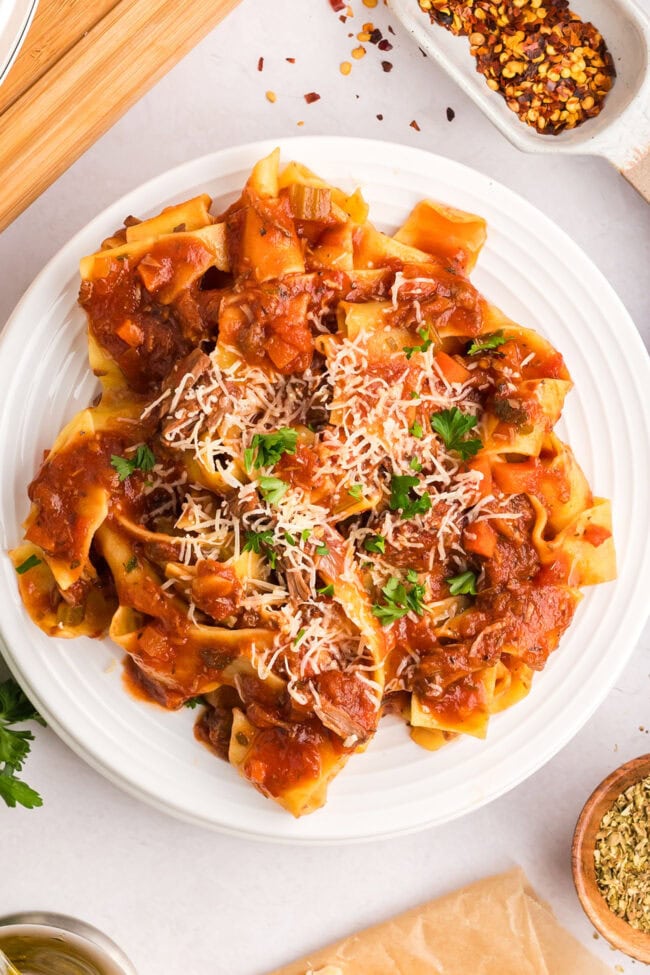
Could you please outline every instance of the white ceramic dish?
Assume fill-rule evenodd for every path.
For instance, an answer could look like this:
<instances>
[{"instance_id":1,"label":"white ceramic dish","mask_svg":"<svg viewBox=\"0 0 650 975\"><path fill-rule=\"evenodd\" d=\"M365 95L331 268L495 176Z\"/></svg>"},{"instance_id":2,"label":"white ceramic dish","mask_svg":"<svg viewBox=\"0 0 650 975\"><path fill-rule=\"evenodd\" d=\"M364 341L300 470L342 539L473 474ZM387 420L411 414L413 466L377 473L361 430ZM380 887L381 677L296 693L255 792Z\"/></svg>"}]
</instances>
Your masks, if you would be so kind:
<instances>
[{"instance_id":1,"label":"white ceramic dish","mask_svg":"<svg viewBox=\"0 0 650 975\"><path fill-rule=\"evenodd\" d=\"M515 319L546 334L564 354L577 386L568 401L561 431L574 447L596 492L614 499L615 534L620 562L620 581L588 591L569 632L525 701L493 720L487 741L460 740L432 755L412 744L402 723L386 721L368 751L353 759L332 785L326 808L298 822L262 796L192 739L193 712L170 713L132 699L121 687L120 652L108 642L49 640L28 620L18 596L15 575L8 558L0 556L0 618L9 665L51 725L72 748L115 783L164 810L191 821L238 834L294 842L359 840L411 831L461 816L507 791L540 767L577 732L606 694L635 645L646 614L650 569L648 483L650 479L649 410L650 367L634 325L606 280L572 241L536 209L500 184L457 163L415 149L377 142L327 137L281 140L284 160L296 158L349 190L361 184L371 206L371 217L383 228L395 228L418 199L429 195L487 217L489 238L473 278L478 287ZM97 386L87 367L84 316L76 304L79 257L92 251L129 214L148 216L167 204L207 190L222 207L237 195L254 161L274 147L270 141L216 153L168 172L126 196L90 223L42 271L16 309L0 345L0 515L3 549L17 542L28 507L26 486L63 422L92 399Z\"/></svg>"},{"instance_id":2,"label":"white ceramic dish","mask_svg":"<svg viewBox=\"0 0 650 975\"><path fill-rule=\"evenodd\" d=\"M501 96L488 88L483 77L476 72L467 38L453 36L441 26L432 24L419 7L418 0L389 0L390 7L421 48L445 70L511 142L521 150L532 152L553 152L602 155L619 169L650 202L650 24L647 1L641 6L631 0L571 0L571 9L596 24L608 43L617 70L617 79L599 116L572 130L567 130L556 136L545 136L519 121Z\"/></svg>"},{"instance_id":3,"label":"white ceramic dish","mask_svg":"<svg viewBox=\"0 0 650 975\"><path fill-rule=\"evenodd\" d=\"M0 85L3 82L19 52L35 13L38 5L38 0L0 0Z\"/></svg>"}]
</instances>

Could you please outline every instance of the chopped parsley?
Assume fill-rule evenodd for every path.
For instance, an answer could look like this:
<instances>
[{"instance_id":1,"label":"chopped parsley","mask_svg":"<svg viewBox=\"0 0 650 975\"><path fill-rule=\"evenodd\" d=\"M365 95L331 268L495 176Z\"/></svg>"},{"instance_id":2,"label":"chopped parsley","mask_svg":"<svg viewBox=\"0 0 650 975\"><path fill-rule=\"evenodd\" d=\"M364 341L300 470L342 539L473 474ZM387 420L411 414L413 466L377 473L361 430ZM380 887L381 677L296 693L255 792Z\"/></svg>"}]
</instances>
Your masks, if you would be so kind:
<instances>
[{"instance_id":1,"label":"chopped parsley","mask_svg":"<svg viewBox=\"0 0 650 975\"><path fill-rule=\"evenodd\" d=\"M433 343L433 341L429 336L428 329L424 328L418 329L418 334L422 340L421 343L413 346L407 346L403 347L406 358L410 360L414 353L419 352L426 352Z\"/></svg>"},{"instance_id":2,"label":"chopped parsley","mask_svg":"<svg viewBox=\"0 0 650 975\"><path fill-rule=\"evenodd\" d=\"M481 336L473 340L467 349L466 354L472 356L488 351L496 349L507 342L507 338L504 336L502 330L488 335Z\"/></svg>"},{"instance_id":3,"label":"chopped parsley","mask_svg":"<svg viewBox=\"0 0 650 975\"><path fill-rule=\"evenodd\" d=\"M420 394L416 391L414 390L410 392L410 398L415 400L420 398Z\"/></svg>"},{"instance_id":4,"label":"chopped parsley","mask_svg":"<svg viewBox=\"0 0 650 975\"><path fill-rule=\"evenodd\" d=\"M452 596L464 594L473 595L477 595L476 586L476 574L469 570L454 577L446 579Z\"/></svg>"},{"instance_id":5,"label":"chopped parsley","mask_svg":"<svg viewBox=\"0 0 650 975\"><path fill-rule=\"evenodd\" d=\"M285 530L284 534L284 538L288 545L294 546L297 544L295 536Z\"/></svg>"},{"instance_id":6,"label":"chopped parsley","mask_svg":"<svg viewBox=\"0 0 650 975\"><path fill-rule=\"evenodd\" d=\"M420 422L415 420L409 429L409 433L414 437L418 439L421 439L423 435L423 428Z\"/></svg>"},{"instance_id":7,"label":"chopped parsley","mask_svg":"<svg viewBox=\"0 0 650 975\"><path fill-rule=\"evenodd\" d=\"M308 540L312 533L311 529L306 528L301 531L301 535L300 536L302 541L304 542Z\"/></svg>"},{"instance_id":8,"label":"chopped parsley","mask_svg":"<svg viewBox=\"0 0 650 975\"><path fill-rule=\"evenodd\" d=\"M155 465L156 459L152 450L145 444L141 444L136 449L135 453L132 458L127 458L116 455L111 455L111 466L116 470L120 482L125 481L137 469L144 471L151 471Z\"/></svg>"},{"instance_id":9,"label":"chopped parsley","mask_svg":"<svg viewBox=\"0 0 650 975\"><path fill-rule=\"evenodd\" d=\"M259 479L260 492L266 501L270 504L274 504L279 502L289 488L289 484L281 479L276 477L268 476L264 476Z\"/></svg>"},{"instance_id":10,"label":"chopped parsley","mask_svg":"<svg viewBox=\"0 0 650 975\"><path fill-rule=\"evenodd\" d=\"M275 539L272 530L264 530L259 532L247 531L245 535L245 543L243 547L243 552L250 551L256 554L265 555L272 569L275 569L277 564L277 555L273 547Z\"/></svg>"},{"instance_id":11,"label":"chopped parsley","mask_svg":"<svg viewBox=\"0 0 650 975\"><path fill-rule=\"evenodd\" d=\"M433 429L442 439L448 449L458 453L465 462L474 455L484 446L479 438L464 439L465 435L477 425L477 418L472 415L463 413L455 406L450 409L443 410L431 415L431 424Z\"/></svg>"},{"instance_id":12,"label":"chopped parsley","mask_svg":"<svg viewBox=\"0 0 650 975\"><path fill-rule=\"evenodd\" d=\"M410 469L416 472L422 472L422 465L419 459L415 455L410 461L409 465Z\"/></svg>"},{"instance_id":13,"label":"chopped parsley","mask_svg":"<svg viewBox=\"0 0 650 975\"><path fill-rule=\"evenodd\" d=\"M356 499L361 499L363 495L363 485L359 484L353 484L348 490L349 495Z\"/></svg>"},{"instance_id":14,"label":"chopped parsley","mask_svg":"<svg viewBox=\"0 0 650 975\"><path fill-rule=\"evenodd\" d=\"M384 536L377 534L369 537L365 539L363 544L366 551L375 553L384 554L385 550L386 540Z\"/></svg>"},{"instance_id":15,"label":"chopped parsley","mask_svg":"<svg viewBox=\"0 0 650 975\"><path fill-rule=\"evenodd\" d=\"M42 560L38 558L35 554L31 554L26 560L16 567L16 571L20 576L38 565L42 564Z\"/></svg>"},{"instance_id":16,"label":"chopped parsley","mask_svg":"<svg viewBox=\"0 0 650 975\"><path fill-rule=\"evenodd\" d=\"M324 556L328 555L330 550L326 544L322 544L317 546L315 550L316 554L320 556Z\"/></svg>"},{"instance_id":17,"label":"chopped parsley","mask_svg":"<svg viewBox=\"0 0 650 975\"><path fill-rule=\"evenodd\" d=\"M381 590L385 600L383 604L374 604L372 608L373 615L377 618L382 626L387 626L411 612L421 616L424 611L422 601L425 594L425 586L415 583L408 588L396 577L391 577ZM408 571L407 580L412 581L412 569ZM414 574L416 579L418 574Z\"/></svg>"},{"instance_id":18,"label":"chopped parsley","mask_svg":"<svg viewBox=\"0 0 650 975\"><path fill-rule=\"evenodd\" d=\"M423 514L431 509L431 500L429 494L418 495L414 490L420 483L420 479L414 476L406 475L392 475L391 480L391 495L388 508L393 511L397 510L401 512L401 518L406 519L411 518L418 514Z\"/></svg>"},{"instance_id":19,"label":"chopped parsley","mask_svg":"<svg viewBox=\"0 0 650 975\"><path fill-rule=\"evenodd\" d=\"M138 562L137 557L133 556L124 564L124 568L127 573L134 571L138 567Z\"/></svg>"},{"instance_id":20,"label":"chopped parsley","mask_svg":"<svg viewBox=\"0 0 650 975\"><path fill-rule=\"evenodd\" d=\"M255 469L274 466L285 453L295 454L297 449L297 431L290 427L283 427L276 431L268 434L255 434L252 439L251 446L244 451L244 461L246 469L249 472Z\"/></svg>"},{"instance_id":21,"label":"chopped parsley","mask_svg":"<svg viewBox=\"0 0 650 975\"><path fill-rule=\"evenodd\" d=\"M201 695L190 698L184 702L184 707L190 709L194 709L200 706L204 706L206 702L205 702L204 696Z\"/></svg>"},{"instance_id":22,"label":"chopped parsley","mask_svg":"<svg viewBox=\"0 0 650 975\"><path fill-rule=\"evenodd\" d=\"M0 683L0 797L6 805L12 808L19 804L28 809L42 806L41 796L16 775L22 770L26 758L30 751L34 736L30 730L17 730L15 725L30 721L36 721L44 725L43 720L17 683L11 678Z\"/></svg>"},{"instance_id":23,"label":"chopped parsley","mask_svg":"<svg viewBox=\"0 0 650 975\"><path fill-rule=\"evenodd\" d=\"M295 639L294 640L294 645L297 645L305 634L306 632L306 628L302 627L298 632Z\"/></svg>"},{"instance_id":24,"label":"chopped parsley","mask_svg":"<svg viewBox=\"0 0 650 975\"><path fill-rule=\"evenodd\" d=\"M324 596L331 597L334 595L334 588L333 584L329 584L321 588L317 589L317 593Z\"/></svg>"}]
</instances>

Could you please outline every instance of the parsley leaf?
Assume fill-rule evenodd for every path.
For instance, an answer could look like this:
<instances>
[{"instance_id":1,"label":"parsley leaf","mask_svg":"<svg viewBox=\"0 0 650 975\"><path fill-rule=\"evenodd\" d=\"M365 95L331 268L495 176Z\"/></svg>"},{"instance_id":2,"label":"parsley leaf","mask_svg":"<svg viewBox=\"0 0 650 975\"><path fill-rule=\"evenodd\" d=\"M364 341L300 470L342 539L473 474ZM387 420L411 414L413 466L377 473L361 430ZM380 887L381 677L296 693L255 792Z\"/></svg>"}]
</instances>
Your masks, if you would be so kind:
<instances>
[{"instance_id":1,"label":"parsley leaf","mask_svg":"<svg viewBox=\"0 0 650 975\"><path fill-rule=\"evenodd\" d=\"M304 542L308 540L312 533L311 529L306 528L301 531L301 541Z\"/></svg>"},{"instance_id":2,"label":"parsley leaf","mask_svg":"<svg viewBox=\"0 0 650 975\"><path fill-rule=\"evenodd\" d=\"M462 594L477 595L476 586L476 574L469 570L454 577L446 579L451 595L458 595Z\"/></svg>"},{"instance_id":3,"label":"parsley leaf","mask_svg":"<svg viewBox=\"0 0 650 975\"><path fill-rule=\"evenodd\" d=\"M42 560L38 558L35 554L31 554L26 560L16 567L16 571L20 576L38 565L42 564Z\"/></svg>"},{"instance_id":4,"label":"parsley leaf","mask_svg":"<svg viewBox=\"0 0 650 975\"><path fill-rule=\"evenodd\" d=\"M43 805L41 797L24 782L17 777L30 750L34 737L31 731L12 727L16 724L31 720L44 724L43 720L15 681L8 679L0 684L0 797L10 808L19 804L27 808L32 808Z\"/></svg>"},{"instance_id":5,"label":"parsley leaf","mask_svg":"<svg viewBox=\"0 0 650 975\"><path fill-rule=\"evenodd\" d=\"M132 458L127 458L116 455L111 455L111 465L117 472L120 483L125 480L137 469L144 471L151 471L155 465L156 461L155 455L148 445L144 444L140 444L137 448Z\"/></svg>"},{"instance_id":6,"label":"parsley leaf","mask_svg":"<svg viewBox=\"0 0 650 975\"><path fill-rule=\"evenodd\" d=\"M417 472L422 472L422 465L419 459L415 456L411 458L409 465L410 469Z\"/></svg>"},{"instance_id":7,"label":"parsley leaf","mask_svg":"<svg viewBox=\"0 0 650 975\"><path fill-rule=\"evenodd\" d=\"M297 645L300 641L304 635L306 631L306 628L302 627L298 632L294 640L294 645Z\"/></svg>"},{"instance_id":8,"label":"parsley leaf","mask_svg":"<svg viewBox=\"0 0 650 975\"><path fill-rule=\"evenodd\" d=\"M431 424L436 433L441 437L447 448L460 454L462 460L466 461L480 450L483 446L482 441L478 438L462 439L477 423L477 418L472 415L463 413L455 406L450 409L443 410L431 415Z\"/></svg>"},{"instance_id":9,"label":"parsley leaf","mask_svg":"<svg viewBox=\"0 0 650 975\"><path fill-rule=\"evenodd\" d=\"M474 339L467 349L466 354L472 356L479 354L485 351L493 350L506 343L507 339L501 330L491 334L478 337Z\"/></svg>"},{"instance_id":10,"label":"parsley leaf","mask_svg":"<svg viewBox=\"0 0 650 975\"><path fill-rule=\"evenodd\" d=\"M320 556L324 556L328 555L330 550L326 544L321 544L315 548L316 554Z\"/></svg>"},{"instance_id":11,"label":"parsley leaf","mask_svg":"<svg viewBox=\"0 0 650 975\"><path fill-rule=\"evenodd\" d=\"M406 358L410 360L415 352L426 352L433 343L433 341L429 336L428 329L423 327L423 328L418 329L418 334L422 340L420 344L408 347L403 347L403 351L405 352Z\"/></svg>"},{"instance_id":12,"label":"parsley leaf","mask_svg":"<svg viewBox=\"0 0 650 975\"><path fill-rule=\"evenodd\" d=\"M415 420L409 429L409 433L414 437L418 439L422 438L423 434L423 428L420 422Z\"/></svg>"},{"instance_id":13,"label":"parsley leaf","mask_svg":"<svg viewBox=\"0 0 650 975\"><path fill-rule=\"evenodd\" d=\"M289 484L277 477L266 476L259 479L260 491L266 501L270 504L274 504L281 500L281 499L289 488Z\"/></svg>"},{"instance_id":14,"label":"parsley leaf","mask_svg":"<svg viewBox=\"0 0 650 975\"><path fill-rule=\"evenodd\" d=\"M425 586L415 583L409 589L396 577L391 577L381 590L385 600L384 604L374 604L372 608L373 615L377 618L382 626L387 626L411 612L421 616L424 611L422 603L425 592ZM408 581L412 581L412 569L407 575Z\"/></svg>"},{"instance_id":15,"label":"parsley leaf","mask_svg":"<svg viewBox=\"0 0 650 975\"><path fill-rule=\"evenodd\" d=\"M293 546L297 544L295 536L285 530L284 534L284 538L288 545Z\"/></svg>"},{"instance_id":16,"label":"parsley leaf","mask_svg":"<svg viewBox=\"0 0 650 975\"><path fill-rule=\"evenodd\" d=\"M198 696L192 697L184 702L184 707L190 709L194 709L197 707L204 706L206 702L202 694Z\"/></svg>"},{"instance_id":17,"label":"parsley leaf","mask_svg":"<svg viewBox=\"0 0 650 975\"><path fill-rule=\"evenodd\" d=\"M414 390L410 392L410 398L413 399L420 399L420 394L416 391Z\"/></svg>"},{"instance_id":18,"label":"parsley leaf","mask_svg":"<svg viewBox=\"0 0 650 975\"><path fill-rule=\"evenodd\" d=\"M364 540L364 547L366 551L382 554L385 554L385 548L386 540L384 536L378 534L369 537Z\"/></svg>"},{"instance_id":19,"label":"parsley leaf","mask_svg":"<svg viewBox=\"0 0 650 975\"><path fill-rule=\"evenodd\" d=\"M402 518L407 519L426 512L431 509L431 500L429 494L417 495L413 489L421 483L418 477L407 475L392 475L391 480L391 495L389 503L389 507L391 511L400 510Z\"/></svg>"},{"instance_id":20,"label":"parsley leaf","mask_svg":"<svg viewBox=\"0 0 650 975\"><path fill-rule=\"evenodd\" d=\"M361 499L363 495L363 485L359 484L353 484L348 490L349 495L356 499Z\"/></svg>"},{"instance_id":21,"label":"parsley leaf","mask_svg":"<svg viewBox=\"0 0 650 975\"><path fill-rule=\"evenodd\" d=\"M251 531L247 531L245 535L245 543L243 547L243 551L250 551L259 554L263 554L263 549L273 546L274 540L274 536L272 530L264 530L259 532Z\"/></svg>"},{"instance_id":22,"label":"parsley leaf","mask_svg":"<svg viewBox=\"0 0 650 975\"><path fill-rule=\"evenodd\" d=\"M329 584L325 586L316 590L318 594L325 596L330 597L334 595L334 588L333 584Z\"/></svg>"},{"instance_id":23,"label":"parsley leaf","mask_svg":"<svg viewBox=\"0 0 650 975\"><path fill-rule=\"evenodd\" d=\"M290 427L283 427L276 431L268 434L255 434L252 439L251 446L244 451L244 459L246 468L249 472L254 468L272 467L279 461L284 453L295 454L297 449L297 431Z\"/></svg>"}]
</instances>

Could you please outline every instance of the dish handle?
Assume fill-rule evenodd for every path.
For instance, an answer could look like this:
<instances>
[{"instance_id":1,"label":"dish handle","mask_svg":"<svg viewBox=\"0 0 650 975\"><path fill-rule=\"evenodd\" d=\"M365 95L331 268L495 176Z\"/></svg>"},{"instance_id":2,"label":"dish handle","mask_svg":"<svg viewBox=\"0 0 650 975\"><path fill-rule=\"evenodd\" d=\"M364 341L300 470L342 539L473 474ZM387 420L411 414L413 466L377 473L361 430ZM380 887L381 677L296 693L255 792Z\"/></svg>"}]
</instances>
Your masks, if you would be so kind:
<instances>
[{"instance_id":1,"label":"dish handle","mask_svg":"<svg viewBox=\"0 0 650 975\"><path fill-rule=\"evenodd\" d=\"M634 159L627 164L621 167L621 173L640 194L647 203L650 203L650 145L648 145L644 151Z\"/></svg>"}]
</instances>

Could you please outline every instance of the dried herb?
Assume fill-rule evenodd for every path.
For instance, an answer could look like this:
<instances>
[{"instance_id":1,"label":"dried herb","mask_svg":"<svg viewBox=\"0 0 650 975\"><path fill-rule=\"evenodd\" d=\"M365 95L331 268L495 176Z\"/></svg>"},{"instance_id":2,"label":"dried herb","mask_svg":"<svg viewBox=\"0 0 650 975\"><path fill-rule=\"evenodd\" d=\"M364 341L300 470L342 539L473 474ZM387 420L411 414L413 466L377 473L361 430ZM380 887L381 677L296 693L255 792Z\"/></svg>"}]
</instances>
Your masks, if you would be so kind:
<instances>
[{"instance_id":1,"label":"dried herb","mask_svg":"<svg viewBox=\"0 0 650 975\"><path fill-rule=\"evenodd\" d=\"M618 796L612 807L603 817L596 838L594 861L597 884L610 909L633 928L650 933L650 863L649 846L650 824L650 775L644 779L632 785Z\"/></svg>"}]
</instances>

